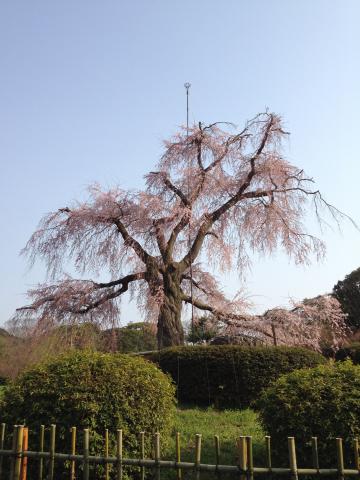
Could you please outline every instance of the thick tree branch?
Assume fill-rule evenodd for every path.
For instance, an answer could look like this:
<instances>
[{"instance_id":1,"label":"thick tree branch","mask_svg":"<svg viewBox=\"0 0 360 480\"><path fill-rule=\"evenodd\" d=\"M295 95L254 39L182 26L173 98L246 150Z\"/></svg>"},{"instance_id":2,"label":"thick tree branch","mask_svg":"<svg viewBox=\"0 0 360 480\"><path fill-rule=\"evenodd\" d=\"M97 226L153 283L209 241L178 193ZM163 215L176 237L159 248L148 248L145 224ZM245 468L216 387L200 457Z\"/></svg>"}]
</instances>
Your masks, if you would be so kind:
<instances>
[{"instance_id":1,"label":"thick tree branch","mask_svg":"<svg viewBox=\"0 0 360 480\"><path fill-rule=\"evenodd\" d=\"M130 274L120 279L105 283L98 283L94 282L94 286L99 289L113 287L119 285L127 285L131 282L145 278L146 272L137 272L139 273Z\"/></svg>"},{"instance_id":2,"label":"thick tree branch","mask_svg":"<svg viewBox=\"0 0 360 480\"><path fill-rule=\"evenodd\" d=\"M145 279L146 272L138 272L113 281L104 283L89 282L83 281L92 285L92 289L83 291L74 287L73 286L74 281L66 281L56 287L55 293L50 295L42 296L31 305L18 308L17 311L30 310L36 310L46 304L50 303L54 303L54 304L65 296L69 301L68 308L65 304L61 305L63 309L74 314L84 314L98 307L107 301L116 298L127 291L130 283L138 280ZM82 305L75 307L73 305L73 300L80 300L100 290L111 289L110 291L92 302L87 302ZM119 286L121 287L117 289L113 288Z\"/></svg>"},{"instance_id":3,"label":"thick tree branch","mask_svg":"<svg viewBox=\"0 0 360 480\"><path fill-rule=\"evenodd\" d=\"M185 303L191 304L195 307L201 310L210 312L222 322L226 324L234 327L238 326L245 327L244 322L247 328L254 331L258 332L272 339L272 335L270 334L264 329L257 325L253 327L251 324L251 316L239 315L231 313L223 312L195 298L183 294L182 299ZM243 323L243 325L240 324Z\"/></svg>"},{"instance_id":4,"label":"thick tree branch","mask_svg":"<svg viewBox=\"0 0 360 480\"><path fill-rule=\"evenodd\" d=\"M122 236L125 244L133 248L133 249L140 259L146 264L147 262L151 257L146 251L140 244L140 243L131 236L124 225L118 218L111 219L115 225Z\"/></svg>"}]
</instances>

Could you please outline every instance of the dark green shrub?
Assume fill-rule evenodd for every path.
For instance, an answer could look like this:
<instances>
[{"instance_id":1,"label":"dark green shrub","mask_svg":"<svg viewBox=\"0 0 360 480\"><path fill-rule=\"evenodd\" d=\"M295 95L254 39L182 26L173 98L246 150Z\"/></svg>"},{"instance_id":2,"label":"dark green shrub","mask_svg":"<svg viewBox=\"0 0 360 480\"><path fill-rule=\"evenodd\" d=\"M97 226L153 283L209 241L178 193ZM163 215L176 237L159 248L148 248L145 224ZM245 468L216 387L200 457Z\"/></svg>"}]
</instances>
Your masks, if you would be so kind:
<instances>
[{"instance_id":1,"label":"dark green shrub","mask_svg":"<svg viewBox=\"0 0 360 480\"><path fill-rule=\"evenodd\" d=\"M168 377L154 365L140 358L126 355L97 353L86 351L75 351L34 367L22 374L11 384L6 389L1 410L1 421L11 424L25 423L34 433L29 441L38 446L39 425L57 424L57 450L61 452L69 451L70 441L69 427L90 428L91 453L103 454L103 438L106 427L112 434L110 440L113 448L116 429L123 428L124 454L138 454L138 440L140 431L146 431L146 450L149 455L152 434L158 430L165 437L170 428L174 409L174 387ZM82 432L79 432L78 451L82 448Z\"/></svg>"},{"instance_id":2,"label":"dark green shrub","mask_svg":"<svg viewBox=\"0 0 360 480\"><path fill-rule=\"evenodd\" d=\"M360 328L360 267L347 275L334 286L333 291L333 295L340 303L343 311L347 314L346 323L351 329L356 330Z\"/></svg>"},{"instance_id":3,"label":"dark green shrub","mask_svg":"<svg viewBox=\"0 0 360 480\"><path fill-rule=\"evenodd\" d=\"M321 355L309 350L299 348L277 347L251 347L230 345L214 346L178 347L163 350L157 354L152 355L151 359L157 362L163 371L170 374L177 385L177 393L179 401L184 404L191 404L202 406L213 404L217 407L225 408L239 408L248 407L268 385L282 374L304 367L313 367L325 361Z\"/></svg>"},{"instance_id":4,"label":"dark green shrub","mask_svg":"<svg viewBox=\"0 0 360 480\"><path fill-rule=\"evenodd\" d=\"M321 466L329 466L336 467L336 437L342 437L348 452L352 453L351 445L353 438L360 434L360 367L354 365L349 361L320 365L316 368L298 370L283 376L264 392L257 404L260 411L260 418L265 429L271 436L275 457L286 461L287 455L287 436L296 436L298 457L311 466L311 455L310 440L312 436L318 437ZM351 462L351 457L346 460Z\"/></svg>"},{"instance_id":5,"label":"dark green shrub","mask_svg":"<svg viewBox=\"0 0 360 480\"><path fill-rule=\"evenodd\" d=\"M336 352L335 359L340 361L348 359L352 360L354 364L360 364L360 342L356 342L349 345L345 346L341 348Z\"/></svg>"}]
</instances>

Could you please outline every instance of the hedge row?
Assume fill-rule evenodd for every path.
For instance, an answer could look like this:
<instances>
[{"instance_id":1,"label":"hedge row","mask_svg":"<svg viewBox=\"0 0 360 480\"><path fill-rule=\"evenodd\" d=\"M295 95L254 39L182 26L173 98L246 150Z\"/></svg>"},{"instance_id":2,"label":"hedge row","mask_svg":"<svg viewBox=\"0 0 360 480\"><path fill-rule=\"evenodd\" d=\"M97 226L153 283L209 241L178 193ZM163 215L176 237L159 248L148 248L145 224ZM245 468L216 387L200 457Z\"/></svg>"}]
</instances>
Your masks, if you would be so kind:
<instances>
[{"instance_id":1,"label":"hedge row","mask_svg":"<svg viewBox=\"0 0 360 480\"><path fill-rule=\"evenodd\" d=\"M177 386L178 401L183 404L193 404L201 406L214 405L220 408L242 408L247 407L258 398L260 393L282 374L304 367L314 367L326 361L321 355L309 350L301 348L279 347L251 347L231 345L216 346L178 347L166 349L147 358L157 363L163 371L170 374Z\"/></svg>"}]
</instances>

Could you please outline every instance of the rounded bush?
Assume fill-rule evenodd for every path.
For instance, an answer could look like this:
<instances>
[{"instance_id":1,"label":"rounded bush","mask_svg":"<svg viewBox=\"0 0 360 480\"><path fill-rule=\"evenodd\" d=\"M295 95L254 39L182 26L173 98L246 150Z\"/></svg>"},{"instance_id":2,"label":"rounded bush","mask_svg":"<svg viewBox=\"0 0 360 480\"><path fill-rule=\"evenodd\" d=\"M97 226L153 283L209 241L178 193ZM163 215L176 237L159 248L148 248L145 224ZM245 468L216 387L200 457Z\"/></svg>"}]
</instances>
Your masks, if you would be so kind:
<instances>
[{"instance_id":1,"label":"rounded bush","mask_svg":"<svg viewBox=\"0 0 360 480\"><path fill-rule=\"evenodd\" d=\"M318 437L320 465L336 467L336 438L340 436L344 440L346 449L349 454L347 461L351 462L352 454L352 442L355 437L360 434L360 367L354 365L349 361L320 365L316 368L298 370L283 376L264 392L257 403L260 413L260 418L265 429L272 438L272 443L275 447L275 456L283 459L287 458L287 436L296 436L298 454L300 458L306 461L311 465L311 436Z\"/></svg>"},{"instance_id":2,"label":"rounded bush","mask_svg":"<svg viewBox=\"0 0 360 480\"><path fill-rule=\"evenodd\" d=\"M70 442L70 427L75 426L80 430L78 438L78 451L81 452L83 435L81 429L90 428L91 454L103 454L105 428L109 429L112 454L115 454L114 446L117 429L123 429L124 455L139 453L138 441L140 431L146 431L146 451L150 453L150 444L153 432L159 432L165 436L171 427L174 408L174 387L169 378L154 365L140 358L126 355L97 353L86 351L74 351L32 368L22 374L11 384L7 387L3 398L1 412L1 421L11 424L24 424L29 426L33 436L29 441L38 445L38 434L40 425L57 424L57 452L69 452Z\"/></svg>"},{"instance_id":3,"label":"rounded bush","mask_svg":"<svg viewBox=\"0 0 360 480\"><path fill-rule=\"evenodd\" d=\"M196 346L171 348L152 355L151 359L159 364L160 368L165 372L170 374L177 386L177 392L178 400L184 404L192 404L200 406L211 405L221 408L245 408L258 398L261 392L282 374L304 367L312 367L324 362L324 358L319 354L303 348L277 347L254 347L234 345L223 345L219 346Z\"/></svg>"}]
</instances>

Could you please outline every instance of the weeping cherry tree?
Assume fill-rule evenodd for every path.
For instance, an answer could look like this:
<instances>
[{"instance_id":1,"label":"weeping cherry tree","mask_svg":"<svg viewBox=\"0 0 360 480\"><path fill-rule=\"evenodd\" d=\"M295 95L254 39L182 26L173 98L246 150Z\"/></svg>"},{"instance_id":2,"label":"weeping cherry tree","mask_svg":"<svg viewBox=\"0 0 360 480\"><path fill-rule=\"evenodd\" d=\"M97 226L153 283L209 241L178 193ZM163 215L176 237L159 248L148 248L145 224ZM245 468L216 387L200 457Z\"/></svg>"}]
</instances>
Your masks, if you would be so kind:
<instances>
[{"instance_id":1,"label":"weeping cherry tree","mask_svg":"<svg viewBox=\"0 0 360 480\"><path fill-rule=\"evenodd\" d=\"M165 142L164 152L155 170L146 175L146 190L130 191L117 187L104 192L97 184L90 188L88 200L58 210L45 216L23 250L32 264L39 257L47 265L48 281L29 291L30 304L17 310L14 321L29 320L41 331L55 325L83 322L114 323L119 318L121 297L127 291L142 310L147 320L157 321L158 347L183 344L184 336L181 318L184 304L192 304L195 309L207 312L223 322L247 324L251 317L244 315L245 301L240 297L230 301L225 296L216 279L206 268L225 271L236 268L242 272L249 265L249 253L271 254L280 247L298 264L308 263L313 254L320 258L324 253L324 245L321 240L307 233L303 223L310 203L314 205L317 218L321 222L321 208L327 210L337 220L342 214L324 201L311 178L284 158L282 144L287 135L278 115L266 111L248 121L240 132L229 123L199 124L188 129L184 128L169 141ZM80 279L65 276L63 269L72 261ZM91 274L94 279L84 279ZM102 276L108 280L99 281Z\"/></svg>"}]
</instances>

